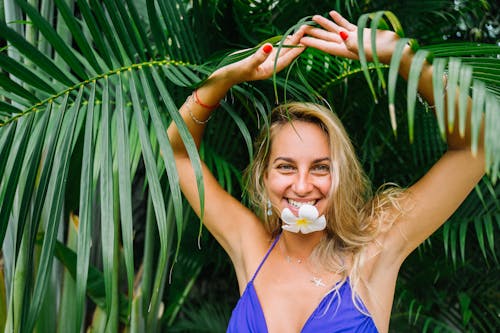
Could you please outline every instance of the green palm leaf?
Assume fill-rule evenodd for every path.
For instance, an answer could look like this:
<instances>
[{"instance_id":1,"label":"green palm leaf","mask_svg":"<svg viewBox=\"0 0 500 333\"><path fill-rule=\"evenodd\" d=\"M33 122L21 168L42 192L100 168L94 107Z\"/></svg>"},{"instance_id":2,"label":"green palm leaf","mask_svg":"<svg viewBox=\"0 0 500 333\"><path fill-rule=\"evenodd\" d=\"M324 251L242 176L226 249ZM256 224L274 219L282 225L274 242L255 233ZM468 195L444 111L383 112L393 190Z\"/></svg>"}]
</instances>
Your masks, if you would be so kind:
<instances>
[{"instance_id":1,"label":"green palm leaf","mask_svg":"<svg viewBox=\"0 0 500 333\"><path fill-rule=\"evenodd\" d=\"M62 130L65 135L64 136L59 149L56 153L55 158L55 167L56 175L60 175L50 190L51 197L47 203L47 207L49 207L49 217L54 218L53 223L49 223L46 232L42 248L41 259L38 270L34 290L34 295L30 307L26 323L22 323L21 330L32 331L35 325L43 298L50 276L53 258L53 252L57 233L58 225L62 211L62 205L64 189L64 180L68 171L69 165L69 160L68 156L70 152L73 134L75 130L76 121L78 114L83 89L80 90L75 106L72 111L73 114L69 113L69 119L63 126ZM61 111L65 113L67 109L64 106Z\"/></svg>"},{"instance_id":2,"label":"green palm leaf","mask_svg":"<svg viewBox=\"0 0 500 333\"><path fill-rule=\"evenodd\" d=\"M43 35L60 56L64 59L70 68L78 75L80 79L87 79L88 77L82 65L78 60L62 38L57 33L55 29L53 29L49 22L44 19L33 6L29 5L25 0L17 0L16 2L30 18L32 22Z\"/></svg>"},{"instance_id":3,"label":"green palm leaf","mask_svg":"<svg viewBox=\"0 0 500 333\"><path fill-rule=\"evenodd\" d=\"M110 93L109 80L106 76L104 80L104 84L102 100L102 109L100 133L100 142L96 143L102 148L96 156L96 160L100 165L101 229L104 280L106 293L106 314L108 315L106 326L110 331L116 331L118 323L117 318L117 307L118 305L116 292L118 283L115 266L116 258L116 245L117 231L114 220L114 203L113 168L112 163L113 157L113 153L111 149L111 126Z\"/></svg>"},{"instance_id":4,"label":"green palm leaf","mask_svg":"<svg viewBox=\"0 0 500 333\"><path fill-rule=\"evenodd\" d=\"M67 73L63 73L53 61L30 44L12 29L7 26L6 23L0 20L0 35L21 53L27 57L31 61L38 66L50 76L59 81L67 85L73 85L73 80L69 78Z\"/></svg>"},{"instance_id":5,"label":"green palm leaf","mask_svg":"<svg viewBox=\"0 0 500 333\"><path fill-rule=\"evenodd\" d=\"M128 123L125 114L126 110L124 104L124 97L121 91L125 90L122 82L121 75L119 75L116 90L117 130L117 162L119 178L118 184L122 239L124 250L125 264L127 273L128 295L133 295L134 264L133 255L133 226L131 176L130 173L130 159Z\"/></svg>"},{"instance_id":6,"label":"green palm leaf","mask_svg":"<svg viewBox=\"0 0 500 333\"><path fill-rule=\"evenodd\" d=\"M82 164L79 211L80 215L78 230L77 262L76 269L75 305L76 311L75 329L78 330L82 325L84 310L85 296L87 288L89 270L91 237L91 231L92 211L91 213L94 186L93 179L93 152L94 146L93 129L96 86L94 81L89 96L84 138L85 142L82 157Z\"/></svg>"}]
</instances>

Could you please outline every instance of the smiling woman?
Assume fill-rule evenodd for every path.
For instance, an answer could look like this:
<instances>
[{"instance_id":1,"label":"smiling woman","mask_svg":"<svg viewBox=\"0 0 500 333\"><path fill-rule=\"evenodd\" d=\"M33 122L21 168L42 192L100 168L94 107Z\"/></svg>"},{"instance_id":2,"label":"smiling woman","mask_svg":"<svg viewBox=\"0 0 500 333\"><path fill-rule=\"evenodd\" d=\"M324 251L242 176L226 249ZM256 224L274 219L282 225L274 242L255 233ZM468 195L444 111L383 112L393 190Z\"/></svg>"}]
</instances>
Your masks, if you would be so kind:
<instances>
[{"instance_id":1,"label":"smiling woman","mask_svg":"<svg viewBox=\"0 0 500 333\"><path fill-rule=\"evenodd\" d=\"M255 213L250 210L222 189L207 167L203 164L203 178L206 198L204 215L204 224L230 256L235 269L241 295L229 323L228 332L387 332L398 272L405 258L453 213L483 175L484 165L483 145L480 140L477 153L472 154L470 138L458 136L458 129L451 128L446 134L449 150L423 178L407 189L393 187L373 195L369 181L360 164L344 127L333 111L318 104L294 102L279 106L272 111L269 128L264 128L257 143L256 155L247 172L250 186L248 190ZM307 46L338 56L357 59L360 47L356 39L358 28L336 12L330 12L330 19L318 16L312 18L321 27L304 26L286 40L287 45L296 47L283 48L279 53L269 44L262 45L253 55L218 69L208 79L179 110L197 145L201 142L204 126L218 103L232 86L241 82L267 79L290 64ZM172 123L168 131L173 148L182 191L197 214L202 215L196 176L176 125ZM394 32L375 30L377 59L389 63L400 39ZM430 104L434 104L433 83L440 82L440 77L433 79L433 66L424 61L418 91ZM407 44L403 49L398 71L406 79L415 56ZM373 60L371 40L366 37L363 57Z\"/></svg>"},{"instance_id":2,"label":"smiling woman","mask_svg":"<svg viewBox=\"0 0 500 333\"><path fill-rule=\"evenodd\" d=\"M294 102L278 106L272 111L269 131L264 128L257 143L256 156L246 173L250 183L248 191L250 198L261 218L268 233L280 238L278 250L287 261L300 262L301 266L294 269L312 273L303 279L313 286L328 289L330 297L340 292L348 283L355 291L360 281L360 263L369 261L368 252L363 250L379 236L382 230L387 230L400 214L399 202L403 193L399 187L389 187L373 196L370 183L360 165L346 131L337 116L329 108L313 103ZM331 318L338 318L350 305L360 314L367 313L366 307L356 293L349 293L351 300L339 307L342 303L334 304L340 300L328 299L335 305L323 306L324 312L341 310L339 314L330 314ZM263 214L263 202L272 202L273 214ZM347 328L351 330L359 329L355 320ZM389 209L394 212L390 215L383 214ZM315 304L321 304L318 296ZM259 275L253 279L260 282ZM361 315L362 323L367 319ZM309 292L310 296L314 294L314 290Z\"/></svg>"},{"instance_id":3,"label":"smiling woman","mask_svg":"<svg viewBox=\"0 0 500 333\"><path fill-rule=\"evenodd\" d=\"M278 212L288 207L296 215L299 207L305 204L315 205L322 214L325 210L327 201L331 186L330 161L330 152L327 134L317 125L303 121L292 121L271 130L272 142L266 170L263 177L268 197Z\"/></svg>"},{"instance_id":4,"label":"smiling woman","mask_svg":"<svg viewBox=\"0 0 500 333\"><path fill-rule=\"evenodd\" d=\"M286 332L321 324L338 328L357 322L354 317L386 330L394 276L398 276L390 322L391 332L428 331L494 332L500 326L498 244L500 205L498 129L500 125L500 53L498 19L500 1L443 0L372 1L276 0L243 1L197 0L0 0L0 297L0 330L11 332L106 332L224 331L237 298L236 273L243 303L251 299L257 311L233 316L231 330L245 331L245 323L260 322L259 332ZM310 102L332 105L316 118L291 120L290 105L271 115L275 100ZM334 112L342 120L374 189L388 181L411 187L373 194L345 135L329 127ZM487 174L457 212L458 203L481 173L477 162L483 158L479 115L485 114L485 158ZM259 194L249 210L240 204L248 204L248 183L240 179L249 159L261 164L252 192ZM359 33L369 26L396 31L377 34L379 59L371 60L369 42L362 50ZM185 197L231 256L236 275L206 230L201 229ZM279 34L298 28L297 22L313 25L285 42ZM447 219L447 223L408 258L396 275L400 261ZM263 149L252 149L253 135L263 125ZM477 160L467 154L469 139L453 138L456 133L471 135ZM448 138L449 153L419 182L415 183L446 150L444 138ZM175 157L165 130L170 124L179 128L180 141L172 129ZM329 10L330 5L351 19L357 19L359 29ZM472 107L471 128L466 128L468 94ZM334 316L339 300L351 311L352 317L339 309ZM198 155L197 149L204 126L208 126ZM431 113L417 97L418 91L431 107ZM226 56L237 45L247 50ZM324 147L322 136L327 137L328 153L320 153ZM312 111L319 105L296 103ZM402 35L418 38L421 47ZM409 42L415 54L402 48ZM220 110L213 112L224 94Z\"/></svg>"},{"instance_id":5,"label":"smiling woman","mask_svg":"<svg viewBox=\"0 0 500 333\"><path fill-rule=\"evenodd\" d=\"M330 110L318 104L296 102L277 107L272 113L269 135L266 130L262 131L257 146L256 156L247 173L251 186L248 191L252 203L258 211L264 209L263 204L281 179L296 178L288 181L294 188L303 191L315 190L315 193L295 193L296 197L284 196L287 200L282 207L281 199L271 198L277 212L281 211L288 202L290 208L296 215L297 211L292 201L304 202L308 200L307 195L313 200L320 213L336 217L328 222L332 225L326 230L333 234L344 228L347 223L359 224L359 212L366 203L366 198L371 196L371 186L356 156L354 149L342 124L336 115ZM265 227L272 234L279 232L281 224L278 213L267 218L263 215ZM306 160L300 165L289 156L297 158L302 154ZM335 221L343 221L342 226L334 226ZM286 160L279 155L288 153ZM340 184L344 185L342 191L337 190ZM298 172L299 167L307 171ZM302 190L300 186L311 186ZM336 207L345 207L345 209L336 209ZM269 155L267 146L271 148Z\"/></svg>"}]
</instances>

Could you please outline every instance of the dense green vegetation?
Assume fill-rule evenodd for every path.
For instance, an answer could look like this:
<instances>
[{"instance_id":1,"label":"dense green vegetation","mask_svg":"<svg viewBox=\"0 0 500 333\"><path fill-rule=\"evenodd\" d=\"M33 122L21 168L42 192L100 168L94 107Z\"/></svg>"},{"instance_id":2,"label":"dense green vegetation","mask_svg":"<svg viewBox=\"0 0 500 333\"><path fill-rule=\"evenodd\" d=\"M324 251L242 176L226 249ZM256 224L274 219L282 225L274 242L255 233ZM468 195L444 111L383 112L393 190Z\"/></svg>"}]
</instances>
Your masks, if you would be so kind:
<instances>
[{"instance_id":1,"label":"dense green vegetation","mask_svg":"<svg viewBox=\"0 0 500 333\"><path fill-rule=\"evenodd\" d=\"M496 182L500 168L499 121L500 44L499 7L495 1L477 0L334 1L300 0L0 0L0 242L2 246L0 285L0 325L7 332L119 332L223 332L238 295L234 276L228 259L182 199L165 129L174 120L180 128L196 169L200 158L176 111L192 90L235 49L251 48L272 37L274 43L306 16L336 9L355 23L364 14L388 11L367 21L418 41L415 50L427 53L427 60L444 64L451 82L459 81L461 95L472 94L475 114L485 113L488 173L451 219L407 259L400 272L390 328L395 332L494 332L500 325L498 240L500 227L499 187ZM344 122L375 188L389 180L406 187L420 177L445 149L437 119L415 97L415 79L385 86L391 68L377 64L362 64L307 49L293 66L273 80L243 84L234 88L210 121L200 155L228 191L246 201L241 175L252 154L252 136L267 123L267 114L276 102L288 99L317 101L324 98ZM388 107L393 93L397 131L392 126Z\"/></svg>"}]
</instances>

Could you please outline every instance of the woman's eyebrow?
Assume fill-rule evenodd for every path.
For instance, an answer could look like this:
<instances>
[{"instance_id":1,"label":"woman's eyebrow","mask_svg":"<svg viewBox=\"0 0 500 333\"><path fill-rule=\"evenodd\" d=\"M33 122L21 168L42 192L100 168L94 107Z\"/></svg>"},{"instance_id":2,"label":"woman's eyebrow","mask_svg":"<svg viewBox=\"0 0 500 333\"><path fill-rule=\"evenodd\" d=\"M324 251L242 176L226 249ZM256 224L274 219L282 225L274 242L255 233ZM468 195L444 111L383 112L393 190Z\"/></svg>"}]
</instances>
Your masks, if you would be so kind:
<instances>
[{"instance_id":1,"label":"woman's eyebrow","mask_svg":"<svg viewBox=\"0 0 500 333\"><path fill-rule=\"evenodd\" d=\"M273 163L277 163L275 162L282 160L280 161L290 162L290 163L294 162L294 159L288 157L284 157L278 156L273 161ZM330 157L323 157L321 158L320 158L313 160L313 163L318 163L326 161L330 162L331 161Z\"/></svg>"},{"instance_id":2,"label":"woman's eyebrow","mask_svg":"<svg viewBox=\"0 0 500 333\"><path fill-rule=\"evenodd\" d=\"M273 163L277 163L276 162L281 160L282 161L289 162L291 163L295 161L291 158L285 157L281 157L279 156L277 157L273 160Z\"/></svg>"},{"instance_id":3,"label":"woman's eyebrow","mask_svg":"<svg viewBox=\"0 0 500 333\"><path fill-rule=\"evenodd\" d=\"M324 158L320 158L313 161L313 163L318 163L326 161L330 162L331 161L330 157L322 157Z\"/></svg>"}]
</instances>

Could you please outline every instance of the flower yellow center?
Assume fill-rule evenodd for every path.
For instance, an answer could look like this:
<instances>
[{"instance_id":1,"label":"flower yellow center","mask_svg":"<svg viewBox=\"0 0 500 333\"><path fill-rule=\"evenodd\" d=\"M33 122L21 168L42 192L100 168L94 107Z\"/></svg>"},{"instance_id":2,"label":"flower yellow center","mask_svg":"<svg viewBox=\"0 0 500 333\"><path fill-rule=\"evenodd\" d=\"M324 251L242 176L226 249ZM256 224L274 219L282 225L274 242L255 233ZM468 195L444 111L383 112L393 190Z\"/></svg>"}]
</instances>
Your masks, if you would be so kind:
<instances>
[{"instance_id":1,"label":"flower yellow center","mask_svg":"<svg viewBox=\"0 0 500 333\"><path fill-rule=\"evenodd\" d=\"M304 226L309 224L309 221L305 218L299 218L301 219L297 219L296 224L300 226Z\"/></svg>"}]
</instances>

